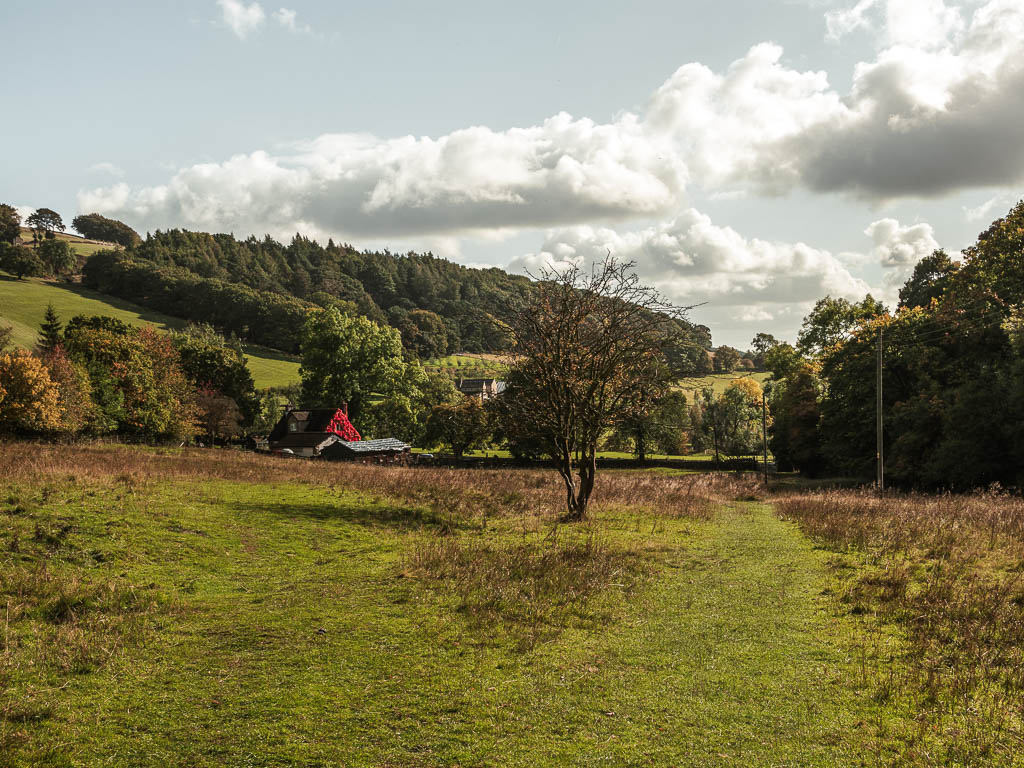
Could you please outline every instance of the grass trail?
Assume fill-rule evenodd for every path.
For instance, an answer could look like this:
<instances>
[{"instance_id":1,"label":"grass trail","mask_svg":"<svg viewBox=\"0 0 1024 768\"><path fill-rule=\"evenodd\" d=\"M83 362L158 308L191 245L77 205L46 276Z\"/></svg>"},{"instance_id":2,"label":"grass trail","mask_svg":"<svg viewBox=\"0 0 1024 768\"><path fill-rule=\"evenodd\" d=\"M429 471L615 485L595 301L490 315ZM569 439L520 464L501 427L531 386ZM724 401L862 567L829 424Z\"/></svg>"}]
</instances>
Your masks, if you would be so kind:
<instances>
[{"instance_id":1,"label":"grass trail","mask_svg":"<svg viewBox=\"0 0 1024 768\"><path fill-rule=\"evenodd\" d=\"M106 489L50 487L33 503L14 491L24 509L7 513L22 541L16 548L1 540L9 565L30 556L30 540L46 541L50 579L70 574L86 585L110 580L118 600L160 606L145 616L140 640L111 641L98 660L89 648L70 661L74 674L58 673L46 644L75 641L78 624L42 620L38 611L4 632L10 647L45 661L17 665L8 686L19 695L9 717L26 739L7 759L11 765L368 766L626 766L846 766L879 764L877 725L891 715L856 693L845 648L853 620L832 616L822 595L828 583L821 556L798 531L759 504L731 503L707 521L608 507L595 531L610 547L631 547L652 559L651 576L628 594L612 582L606 595L575 609L570 620L525 646L509 627L474 623L458 591L404 573L408 554L424 541L497 542L507 546L544 537L548 528L529 530L522 519L504 517L440 532L429 510L338 489L300 485L197 481L118 484ZM577 528L560 536L588 536Z\"/></svg>"},{"instance_id":2,"label":"grass trail","mask_svg":"<svg viewBox=\"0 0 1024 768\"><path fill-rule=\"evenodd\" d=\"M795 528L778 520L765 504L728 504L681 561L674 583L663 583L661 604L674 607L654 615L645 633L647 670L659 672L675 706L665 708L655 745L661 756L655 764L774 766L832 765L843 766L883 764L884 760L870 754L886 739L877 727L886 717L854 690L846 643L851 629L847 619L834 616L823 593L828 586L821 557ZM635 706L644 706L639 695Z\"/></svg>"}]
</instances>

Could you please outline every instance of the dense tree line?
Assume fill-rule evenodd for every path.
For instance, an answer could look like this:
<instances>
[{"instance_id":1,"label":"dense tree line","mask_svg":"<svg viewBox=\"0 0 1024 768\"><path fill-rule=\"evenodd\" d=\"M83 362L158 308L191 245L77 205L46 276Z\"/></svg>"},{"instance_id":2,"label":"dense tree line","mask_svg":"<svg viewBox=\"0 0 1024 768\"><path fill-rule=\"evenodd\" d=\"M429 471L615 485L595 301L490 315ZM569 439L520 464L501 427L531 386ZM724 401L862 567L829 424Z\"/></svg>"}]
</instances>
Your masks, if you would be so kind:
<instances>
[{"instance_id":1,"label":"dense tree line","mask_svg":"<svg viewBox=\"0 0 1024 768\"><path fill-rule=\"evenodd\" d=\"M188 440L203 434L211 441L229 440L252 430L263 417L275 417L277 400L258 396L240 347L206 326L191 326L175 334L163 334L149 327L137 328L106 316L75 316L64 326L51 306L47 310L34 351L10 350L10 334L0 327L0 435L92 437L113 434L144 441Z\"/></svg>"},{"instance_id":2,"label":"dense tree line","mask_svg":"<svg viewBox=\"0 0 1024 768\"><path fill-rule=\"evenodd\" d=\"M130 247L141 243L141 238L132 228L120 221L108 218L98 214L94 213L76 216L72 221L72 227L84 237L118 244L124 247Z\"/></svg>"},{"instance_id":3,"label":"dense tree line","mask_svg":"<svg viewBox=\"0 0 1024 768\"><path fill-rule=\"evenodd\" d=\"M389 252L358 252L349 246L322 245L298 235L286 246L270 238L238 240L230 235L173 230L155 233L123 252L102 251L90 257L83 270L83 282L97 290L192 321L209 323L244 340L296 353L305 316L313 307L332 308L396 328L408 357L431 358L454 352L493 352L509 350L511 342L504 321L524 305L536 288L529 279L496 269L470 269L427 254L396 255ZM685 376L711 370L707 351L712 342L709 329L680 321L680 327L692 341L677 352L677 367Z\"/></svg>"},{"instance_id":4,"label":"dense tree line","mask_svg":"<svg viewBox=\"0 0 1024 768\"><path fill-rule=\"evenodd\" d=\"M130 251L132 259L162 267L180 267L200 277L242 285L260 292L285 295L325 307L340 302L350 302L368 319L397 328L407 349L420 356L442 355L454 351L485 352L506 349L509 342L500 325L486 320L492 317L505 317L524 302L530 291L530 280L495 269L470 269L426 253L393 254L387 251L358 251L350 246L331 243L324 246L297 234L287 246L269 237L239 240L230 235L171 230L153 233Z\"/></svg>"},{"instance_id":5,"label":"dense tree line","mask_svg":"<svg viewBox=\"0 0 1024 768\"><path fill-rule=\"evenodd\" d=\"M811 473L827 472L869 478L875 471L876 369L879 346L883 358L885 469L889 482L906 487L966 489L997 483L1019 487L1024 483L1024 272L1024 201L994 223L955 261L940 250L919 262L900 293L900 305L891 313L869 296L858 305L832 298L822 299L805 321L797 348L779 344L764 355L773 372L772 399L775 422L772 446L782 468L791 465Z\"/></svg>"},{"instance_id":6,"label":"dense tree line","mask_svg":"<svg viewBox=\"0 0 1024 768\"><path fill-rule=\"evenodd\" d=\"M293 353L299 351L300 333L308 312L314 305L284 294L257 290L250 287L213 278L205 278L181 267L165 267L133 259L126 252L106 250L95 253L85 262L82 275L84 284L96 290L178 317L207 324L251 342Z\"/></svg>"}]
</instances>

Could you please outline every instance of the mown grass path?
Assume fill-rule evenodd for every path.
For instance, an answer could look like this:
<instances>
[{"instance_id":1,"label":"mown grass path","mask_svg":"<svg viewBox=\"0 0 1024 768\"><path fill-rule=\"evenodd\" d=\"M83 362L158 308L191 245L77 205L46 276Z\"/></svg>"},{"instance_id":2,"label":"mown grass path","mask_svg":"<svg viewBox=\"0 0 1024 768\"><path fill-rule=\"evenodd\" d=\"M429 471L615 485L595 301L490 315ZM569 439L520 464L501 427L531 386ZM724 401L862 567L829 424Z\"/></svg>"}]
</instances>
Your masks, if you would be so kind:
<instances>
[{"instance_id":1,"label":"mown grass path","mask_svg":"<svg viewBox=\"0 0 1024 768\"><path fill-rule=\"evenodd\" d=\"M417 512L348 492L303 486L209 482L49 496L50 509L74 527L68 545L100 554L96 567L166 601L144 642L119 649L100 669L66 678L23 667L12 683L29 699L52 702L51 711L29 721L30 742L8 758L12 765L253 766L848 766L884 764L875 752L888 713L857 692L848 652L852 619L834 616L822 594L828 584L823 558L797 530L757 503L728 503L709 520L668 518L635 509L604 513L595 530L610 543L647 545L657 561L653 576L637 591L607 603L614 620L603 621L597 608L524 649L500 628L472 624L461 609L459 596L401 575L402 558L423 536L437 536L417 522ZM527 535L516 520L494 520L485 529L458 529L456 536L515 542Z\"/></svg>"}]
</instances>

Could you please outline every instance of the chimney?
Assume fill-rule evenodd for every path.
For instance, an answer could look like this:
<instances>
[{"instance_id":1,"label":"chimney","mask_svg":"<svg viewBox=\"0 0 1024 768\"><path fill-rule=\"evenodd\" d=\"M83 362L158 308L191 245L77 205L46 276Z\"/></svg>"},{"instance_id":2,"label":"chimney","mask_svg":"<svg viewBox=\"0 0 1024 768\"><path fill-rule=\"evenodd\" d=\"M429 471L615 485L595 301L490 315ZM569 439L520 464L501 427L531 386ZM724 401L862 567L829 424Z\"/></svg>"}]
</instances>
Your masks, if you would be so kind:
<instances>
[{"instance_id":1,"label":"chimney","mask_svg":"<svg viewBox=\"0 0 1024 768\"><path fill-rule=\"evenodd\" d=\"M342 402L341 407L340 409L345 417L348 418L348 403L346 402Z\"/></svg>"}]
</instances>

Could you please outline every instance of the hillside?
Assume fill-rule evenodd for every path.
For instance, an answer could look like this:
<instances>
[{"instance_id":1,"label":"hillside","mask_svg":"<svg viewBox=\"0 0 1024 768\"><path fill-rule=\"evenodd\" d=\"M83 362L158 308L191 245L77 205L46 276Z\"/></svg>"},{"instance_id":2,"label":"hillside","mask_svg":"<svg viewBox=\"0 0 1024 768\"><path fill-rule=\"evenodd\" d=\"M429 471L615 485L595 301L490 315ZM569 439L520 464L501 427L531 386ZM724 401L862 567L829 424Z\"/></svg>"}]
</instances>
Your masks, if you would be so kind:
<instances>
[{"instance_id":1,"label":"hillside","mask_svg":"<svg viewBox=\"0 0 1024 768\"><path fill-rule=\"evenodd\" d=\"M212 324L238 334L240 338L294 353L299 328L310 307L340 305L398 330L409 354L425 360L463 353L501 353L511 342L501 323L525 304L534 288L530 279L495 268L473 269L424 253L393 254L388 251L359 251L347 245L321 244L297 235L286 245L269 238L238 240L231 235L174 230L151 233L144 241L122 253L101 253L90 259L83 269L83 282L98 291L130 300L162 312ZM681 321L676 321L691 343L685 356L692 357L694 370L698 370L697 360L711 344L710 330Z\"/></svg>"},{"instance_id":2,"label":"hillside","mask_svg":"<svg viewBox=\"0 0 1024 768\"><path fill-rule=\"evenodd\" d=\"M14 344L29 349L36 343L39 327L48 304L52 304L60 317L65 321L76 315L108 315L133 325L149 325L165 331L185 327L186 321L143 308L126 301L96 292L79 284L29 279L18 281L0 271L0 323L12 326ZM275 351L246 346L246 358L257 387L283 386L298 381L298 361Z\"/></svg>"},{"instance_id":3,"label":"hillside","mask_svg":"<svg viewBox=\"0 0 1024 768\"><path fill-rule=\"evenodd\" d=\"M72 234L59 232L54 235L59 240L63 240L69 242L75 252L82 257L87 257L100 250L109 249L117 249L121 247L115 244L86 238ZM26 227L22 227L20 235L21 242L26 245L31 245L33 241L32 230Z\"/></svg>"}]
</instances>

